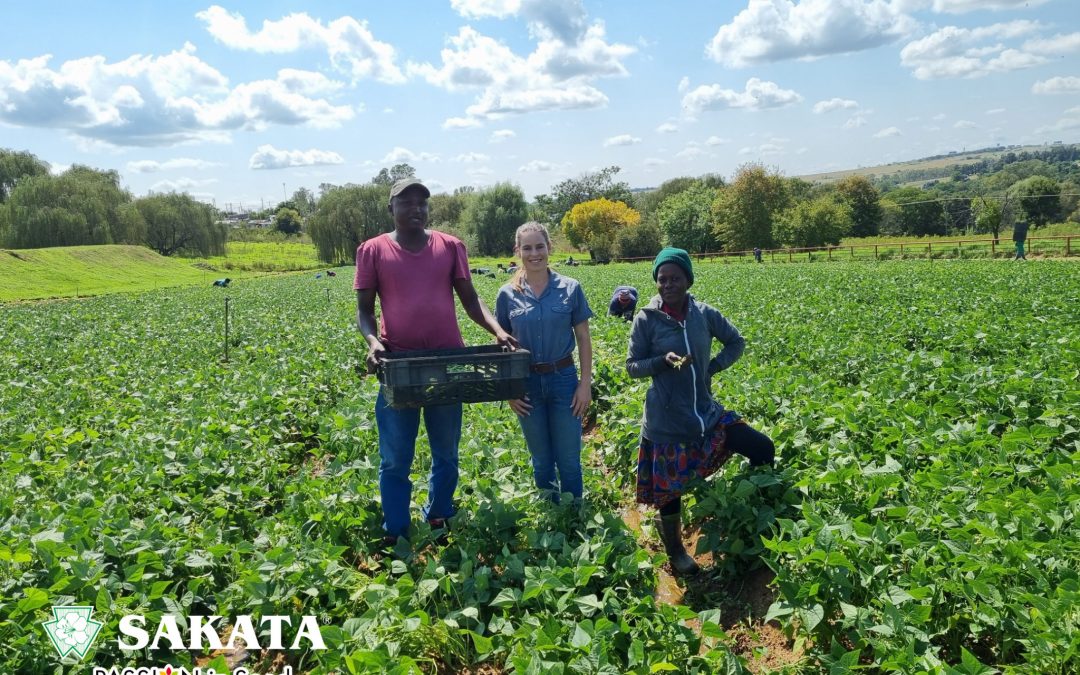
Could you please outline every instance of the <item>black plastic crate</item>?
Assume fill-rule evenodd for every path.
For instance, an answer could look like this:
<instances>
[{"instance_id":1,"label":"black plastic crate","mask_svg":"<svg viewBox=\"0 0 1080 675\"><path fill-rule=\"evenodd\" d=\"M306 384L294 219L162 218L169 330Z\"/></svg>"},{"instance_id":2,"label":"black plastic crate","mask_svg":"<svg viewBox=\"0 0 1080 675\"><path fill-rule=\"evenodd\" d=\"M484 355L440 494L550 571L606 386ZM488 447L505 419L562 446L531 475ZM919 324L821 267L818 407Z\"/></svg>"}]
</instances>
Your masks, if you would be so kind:
<instances>
[{"instance_id":1,"label":"black plastic crate","mask_svg":"<svg viewBox=\"0 0 1080 675\"><path fill-rule=\"evenodd\" d=\"M508 351L497 344L463 348L401 352L387 352L378 373L379 381L385 386L384 396L391 407L406 408L462 402L467 403L523 398L532 357L527 350Z\"/></svg>"}]
</instances>

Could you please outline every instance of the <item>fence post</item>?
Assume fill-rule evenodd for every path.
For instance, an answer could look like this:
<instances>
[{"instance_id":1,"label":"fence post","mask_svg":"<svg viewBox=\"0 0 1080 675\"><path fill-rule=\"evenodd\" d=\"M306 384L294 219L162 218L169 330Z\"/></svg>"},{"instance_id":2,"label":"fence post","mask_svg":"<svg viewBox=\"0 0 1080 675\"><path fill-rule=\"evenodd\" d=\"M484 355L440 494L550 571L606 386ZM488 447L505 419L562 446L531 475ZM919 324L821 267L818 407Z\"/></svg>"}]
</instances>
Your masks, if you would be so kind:
<instances>
[{"instance_id":1,"label":"fence post","mask_svg":"<svg viewBox=\"0 0 1080 675\"><path fill-rule=\"evenodd\" d=\"M991 240L991 248L992 258L997 256L996 255L996 247L997 239L995 236L995 238Z\"/></svg>"},{"instance_id":2,"label":"fence post","mask_svg":"<svg viewBox=\"0 0 1080 675\"><path fill-rule=\"evenodd\" d=\"M789 262L792 262L792 253L791 249L788 250L789 256Z\"/></svg>"},{"instance_id":3,"label":"fence post","mask_svg":"<svg viewBox=\"0 0 1080 675\"><path fill-rule=\"evenodd\" d=\"M928 259L932 260L932 243L928 242Z\"/></svg>"},{"instance_id":4,"label":"fence post","mask_svg":"<svg viewBox=\"0 0 1080 675\"><path fill-rule=\"evenodd\" d=\"M878 250L878 246L876 243L874 246L874 254L875 260L879 260Z\"/></svg>"},{"instance_id":5,"label":"fence post","mask_svg":"<svg viewBox=\"0 0 1080 675\"><path fill-rule=\"evenodd\" d=\"M902 242L900 245L900 253L902 259L904 256L904 245Z\"/></svg>"},{"instance_id":6,"label":"fence post","mask_svg":"<svg viewBox=\"0 0 1080 675\"><path fill-rule=\"evenodd\" d=\"M831 246L827 248L828 252L828 258L831 262L832 259L831 252L832 252L832 248Z\"/></svg>"},{"instance_id":7,"label":"fence post","mask_svg":"<svg viewBox=\"0 0 1080 675\"><path fill-rule=\"evenodd\" d=\"M1071 236L1067 236L1069 237L1066 237L1066 256L1072 255L1071 254Z\"/></svg>"},{"instance_id":8,"label":"fence post","mask_svg":"<svg viewBox=\"0 0 1080 675\"><path fill-rule=\"evenodd\" d=\"M855 256L854 246L851 246L850 253L851 253L851 257L854 258Z\"/></svg>"},{"instance_id":9,"label":"fence post","mask_svg":"<svg viewBox=\"0 0 1080 675\"><path fill-rule=\"evenodd\" d=\"M224 360L227 364L229 360L228 352L229 344L229 305L230 299L226 296L224 306Z\"/></svg>"}]
</instances>

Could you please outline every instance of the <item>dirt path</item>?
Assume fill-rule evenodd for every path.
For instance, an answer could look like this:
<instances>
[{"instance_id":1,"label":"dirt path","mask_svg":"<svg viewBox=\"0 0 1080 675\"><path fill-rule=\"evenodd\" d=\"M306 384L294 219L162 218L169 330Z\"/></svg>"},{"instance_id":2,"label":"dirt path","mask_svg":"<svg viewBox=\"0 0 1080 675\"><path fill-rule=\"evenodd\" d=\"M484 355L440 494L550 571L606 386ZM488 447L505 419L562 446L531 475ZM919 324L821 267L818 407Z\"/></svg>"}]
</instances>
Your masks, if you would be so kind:
<instances>
[{"instance_id":1,"label":"dirt path","mask_svg":"<svg viewBox=\"0 0 1080 675\"><path fill-rule=\"evenodd\" d=\"M758 569L733 582L724 582L713 574L714 560L711 551L693 556L704 571L695 577L681 580L674 576L668 563L657 569L658 582L654 597L657 603L673 605L685 605L696 611L711 609L721 609L721 626L730 638L729 645L732 651L746 659L751 671L755 673L769 672L802 660L803 649L795 650L794 642L785 636L775 621L765 623L764 618L777 593L770 585L775 575L767 568ZM623 508L621 515L628 528L637 534L642 546L650 550L660 550L659 543L645 536L642 525L654 516L651 510L645 511L636 505ZM684 535L687 551L695 551L700 534L695 527ZM685 623L700 634L700 623L695 619Z\"/></svg>"}]
</instances>

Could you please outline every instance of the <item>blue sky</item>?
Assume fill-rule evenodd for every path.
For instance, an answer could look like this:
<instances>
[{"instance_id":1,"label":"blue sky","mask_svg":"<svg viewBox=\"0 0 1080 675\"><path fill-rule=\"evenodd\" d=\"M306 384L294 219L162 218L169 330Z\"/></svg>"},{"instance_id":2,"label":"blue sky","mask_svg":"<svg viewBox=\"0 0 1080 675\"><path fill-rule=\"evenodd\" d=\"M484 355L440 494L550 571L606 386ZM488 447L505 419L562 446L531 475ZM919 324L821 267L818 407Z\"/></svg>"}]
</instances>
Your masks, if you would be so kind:
<instances>
[{"instance_id":1,"label":"blue sky","mask_svg":"<svg viewBox=\"0 0 1080 675\"><path fill-rule=\"evenodd\" d=\"M991 145L1080 141L1080 4L1073 0L778 0L632 2L625 0L421 0L411 3L376 2L94 3L43 1L5 4L0 48L0 147L31 151L61 170L75 162L118 171L131 192L182 190L223 207L271 205L299 187L367 181L382 167L408 161L435 191L507 181L519 184L530 198L568 177L615 164L632 187L654 186L671 177L713 172L729 176L744 162L761 161L792 175L866 166Z\"/></svg>"}]
</instances>

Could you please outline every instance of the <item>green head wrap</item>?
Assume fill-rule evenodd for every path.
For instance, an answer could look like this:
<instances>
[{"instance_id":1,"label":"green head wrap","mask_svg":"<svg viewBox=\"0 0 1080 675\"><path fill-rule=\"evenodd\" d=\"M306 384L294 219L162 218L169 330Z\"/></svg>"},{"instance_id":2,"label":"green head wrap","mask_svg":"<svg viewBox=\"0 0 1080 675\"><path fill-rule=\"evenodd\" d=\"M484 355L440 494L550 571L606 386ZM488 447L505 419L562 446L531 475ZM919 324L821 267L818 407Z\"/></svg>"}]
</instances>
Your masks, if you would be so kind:
<instances>
[{"instance_id":1,"label":"green head wrap","mask_svg":"<svg viewBox=\"0 0 1080 675\"><path fill-rule=\"evenodd\" d=\"M654 262L652 270L652 275L655 281L658 276L658 271L661 266L669 263L678 265L686 274L688 282L688 288L694 283L694 275L691 260L687 251L679 248L671 247L666 247L659 252Z\"/></svg>"}]
</instances>

